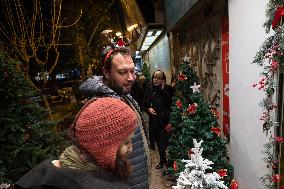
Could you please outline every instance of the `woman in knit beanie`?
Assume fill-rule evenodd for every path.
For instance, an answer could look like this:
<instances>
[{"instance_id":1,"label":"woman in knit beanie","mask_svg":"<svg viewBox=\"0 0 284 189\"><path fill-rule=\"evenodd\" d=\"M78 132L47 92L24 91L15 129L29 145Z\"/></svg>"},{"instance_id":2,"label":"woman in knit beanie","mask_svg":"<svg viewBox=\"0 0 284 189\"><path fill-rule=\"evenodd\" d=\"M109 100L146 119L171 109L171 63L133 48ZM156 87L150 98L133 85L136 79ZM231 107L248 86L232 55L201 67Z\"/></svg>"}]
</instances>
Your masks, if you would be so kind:
<instances>
[{"instance_id":1,"label":"woman in knit beanie","mask_svg":"<svg viewBox=\"0 0 284 189\"><path fill-rule=\"evenodd\" d=\"M46 160L34 168L25 175L15 184L14 188L44 188L69 189L118 188L128 188L124 181L127 177L131 169L125 158L128 152L132 151L132 147L131 138L134 134L134 130L137 124L137 120L135 112L125 103L117 98L106 97L105 98L93 99L86 103L77 115L70 129L70 136L72 141L72 145L66 148L59 158L59 160Z\"/></svg>"}]
</instances>

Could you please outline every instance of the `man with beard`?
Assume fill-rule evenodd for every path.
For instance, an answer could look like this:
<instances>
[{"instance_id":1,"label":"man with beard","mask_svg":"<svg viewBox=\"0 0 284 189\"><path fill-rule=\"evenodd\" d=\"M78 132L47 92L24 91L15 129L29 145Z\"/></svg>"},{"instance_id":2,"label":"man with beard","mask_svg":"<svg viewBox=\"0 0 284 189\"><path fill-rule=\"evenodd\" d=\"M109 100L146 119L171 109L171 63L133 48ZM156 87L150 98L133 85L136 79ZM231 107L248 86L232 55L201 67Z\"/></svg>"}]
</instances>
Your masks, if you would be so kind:
<instances>
[{"instance_id":1,"label":"man with beard","mask_svg":"<svg viewBox=\"0 0 284 189\"><path fill-rule=\"evenodd\" d=\"M137 116L138 121L132 141L133 145L133 151L128 155L128 159L132 165L132 172L128 178L128 182L132 189L133 188L142 189L149 188L149 180L148 167L150 167L150 159L149 150L144 128L144 123L141 111L137 103L129 94L131 91L132 85L135 79L135 66L131 57L131 52L129 48L123 47L114 48L110 47L105 47L102 52L103 73L103 77L99 76L94 76L86 80L80 87L80 89L83 93L85 95L90 98L98 98L107 96L117 98L122 100L128 104L135 112Z\"/></svg>"}]
</instances>

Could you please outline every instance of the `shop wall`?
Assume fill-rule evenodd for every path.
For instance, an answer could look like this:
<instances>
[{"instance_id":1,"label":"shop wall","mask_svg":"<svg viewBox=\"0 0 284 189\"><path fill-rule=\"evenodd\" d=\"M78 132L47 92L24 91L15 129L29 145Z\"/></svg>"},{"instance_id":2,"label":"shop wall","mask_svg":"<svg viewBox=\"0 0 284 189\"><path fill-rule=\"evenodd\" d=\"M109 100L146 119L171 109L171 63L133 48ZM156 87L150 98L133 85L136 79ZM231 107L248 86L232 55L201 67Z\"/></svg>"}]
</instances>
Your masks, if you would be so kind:
<instances>
[{"instance_id":1,"label":"shop wall","mask_svg":"<svg viewBox=\"0 0 284 189\"><path fill-rule=\"evenodd\" d=\"M256 53L266 37L264 29L262 26L265 20L265 7L268 1L250 0L229 0L229 32L230 38L229 43L230 45L229 50L230 74L229 78L230 86L230 105L231 133L230 152L231 162L234 167L235 178L240 182L240 189L260 189L264 188L258 178L264 175L267 170L263 161L263 155L261 151L265 142L265 132L263 134L262 123L259 119L262 112L259 106L259 103L263 97L261 92L252 87L252 84L258 81L260 70L255 64L251 64Z\"/></svg>"},{"instance_id":2,"label":"shop wall","mask_svg":"<svg viewBox=\"0 0 284 189\"><path fill-rule=\"evenodd\" d=\"M222 17L228 18L224 13L225 1L221 0L215 0L214 5L204 3L201 9L195 13L192 17L188 17L186 22L187 23L187 29L174 34L177 38L173 38L174 48L171 50L175 51L173 55L174 63L177 69L183 58L187 55L190 59L190 63L189 66L195 71L199 79L199 84L201 84L201 89L208 103L214 107L216 107L221 116L218 120L220 126L223 126L223 119L222 115L223 111L223 99L222 86L223 82L222 65L222 39L221 41L222 33ZM204 7L211 7L211 11L209 15L204 16ZM191 20L195 20L195 25L191 24ZM229 121L226 121L225 123L229 128ZM229 133L224 131L227 137L229 137ZM228 102L225 106L228 107Z\"/></svg>"},{"instance_id":3,"label":"shop wall","mask_svg":"<svg viewBox=\"0 0 284 189\"><path fill-rule=\"evenodd\" d=\"M166 22L166 26L168 31L171 30L174 25L179 21L198 0L185 0L179 1L175 0L165 0L164 3L165 14Z\"/></svg>"},{"instance_id":4,"label":"shop wall","mask_svg":"<svg viewBox=\"0 0 284 189\"><path fill-rule=\"evenodd\" d=\"M150 73L152 74L155 70L160 69L165 72L165 74L167 78L167 84L171 84L172 72L172 70L170 62L170 55L169 40L167 36L168 35L163 35L157 43L149 50L148 55L148 59L150 67Z\"/></svg>"},{"instance_id":5,"label":"shop wall","mask_svg":"<svg viewBox=\"0 0 284 189\"><path fill-rule=\"evenodd\" d=\"M180 45L182 48L181 55L183 55L179 57L189 56L191 60L190 66L194 69L198 76L203 89L203 91L208 102L213 105L215 103L217 103L219 107L221 85L222 83L221 50L220 46L221 36L221 15L217 15L205 21L199 25L192 28L180 35Z\"/></svg>"}]
</instances>

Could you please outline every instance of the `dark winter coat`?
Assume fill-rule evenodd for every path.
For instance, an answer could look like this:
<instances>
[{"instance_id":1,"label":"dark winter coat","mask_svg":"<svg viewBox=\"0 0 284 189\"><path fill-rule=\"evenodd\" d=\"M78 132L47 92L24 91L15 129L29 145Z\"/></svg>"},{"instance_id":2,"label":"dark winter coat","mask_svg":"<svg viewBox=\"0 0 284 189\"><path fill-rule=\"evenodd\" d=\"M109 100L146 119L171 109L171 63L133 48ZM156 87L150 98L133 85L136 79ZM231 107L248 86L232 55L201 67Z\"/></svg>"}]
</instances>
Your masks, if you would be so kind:
<instances>
[{"instance_id":1,"label":"dark winter coat","mask_svg":"<svg viewBox=\"0 0 284 189\"><path fill-rule=\"evenodd\" d=\"M137 80L135 80L135 82L133 84L132 89L130 95L135 99L139 106L141 108L143 104L144 92L143 88L142 88Z\"/></svg>"},{"instance_id":2,"label":"dark winter coat","mask_svg":"<svg viewBox=\"0 0 284 189\"><path fill-rule=\"evenodd\" d=\"M172 87L168 85L166 85L164 89L159 89L161 88L152 86L147 89L145 97L144 105L144 109L147 113L148 112L148 108L153 108L155 111L157 115L150 115L149 113L149 124L154 127L163 129L169 122L171 109L171 101L174 91Z\"/></svg>"},{"instance_id":3,"label":"dark winter coat","mask_svg":"<svg viewBox=\"0 0 284 189\"><path fill-rule=\"evenodd\" d=\"M145 105L145 110L149 110L147 109L152 108L155 110L156 115L149 114L149 133L150 147L155 150L155 144L157 144L160 160L159 165L163 165L167 164L166 149L168 144L168 140L169 134L165 129L165 126L169 123L170 119L171 105L171 99L173 95L173 90L171 86L166 85L163 90L161 87L157 87L153 86L149 88L146 94Z\"/></svg>"},{"instance_id":4,"label":"dark winter coat","mask_svg":"<svg viewBox=\"0 0 284 189\"><path fill-rule=\"evenodd\" d=\"M128 159L132 165L132 172L129 177L128 182L131 188L140 189L148 189L148 167L150 164L148 144L146 138L144 130L144 126L138 126L135 131L134 135L132 139L133 149L131 153L129 154ZM135 111L139 113L140 118L138 119L143 120L142 114L138 105L136 101L129 95L120 95L114 91L104 84L101 76L93 76L85 81L80 87L80 89L84 95L91 98L94 97L98 98L99 97L104 97L108 96L120 99L124 101L132 107L130 108L135 108Z\"/></svg>"},{"instance_id":5,"label":"dark winter coat","mask_svg":"<svg viewBox=\"0 0 284 189\"><path fill-rule=\"evenodd\" d=\"M130 187L118 179L113 175L104 171L96 170L98 171L91 171L75 169L67 168L58 168L54 166L50 160L46 160L31 170L26 174L18 181L17 181L15 185L15 189L125 189Z\"/></svg>"}]
</instances>

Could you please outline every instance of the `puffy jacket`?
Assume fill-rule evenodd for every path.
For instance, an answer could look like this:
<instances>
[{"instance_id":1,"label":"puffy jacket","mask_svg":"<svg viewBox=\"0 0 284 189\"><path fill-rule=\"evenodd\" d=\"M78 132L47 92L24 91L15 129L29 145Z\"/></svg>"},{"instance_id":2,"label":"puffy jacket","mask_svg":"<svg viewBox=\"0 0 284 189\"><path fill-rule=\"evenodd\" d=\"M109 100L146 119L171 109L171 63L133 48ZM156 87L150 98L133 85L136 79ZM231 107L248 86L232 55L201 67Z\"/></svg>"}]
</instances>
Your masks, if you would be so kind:
<instances>
[{"instance_id":1,"label":"puffy jacket","mask_svg":"<svg viewBox=\"0 0 284 189\"><path fill-rule=\"evenodd\" d=\"M125 183L124 183L113 175L102 170L92 171L83 170L67 168L58 168L54 166L50 160L46 160L40 164L35 167L26 174L15 183L14 188L17 189L95 189L93 188L100 189L125 189L130 187Z\"/></svg>"},{"instance_id":2,"label":"puffy jacket","mask_svg":"<svg viewBox=\"0 0 284 189\"><path fill-rule=\"evenodd\" d=\"M132 139L133 149L131 153L129 154L128 159L132 165L132 172L129 177L128 182L131 188L140 189L145 189L149 188L149 182L148 178L149 178L148 168L150 165L150 158L147 140L146 141L146 136L144 130L144 125L143 123L137 127L135 131L134 135ZM90 98L97 97L95 98L103 97L107 96L117 98L122 100L131 106L139 115L139 119L143 121L142 114L138 105L136 101L129 95L120 95L110 88L104 84L101 76L93 76L85 81L79 88L84 95Z\"/></svg>"}]
</instances>

